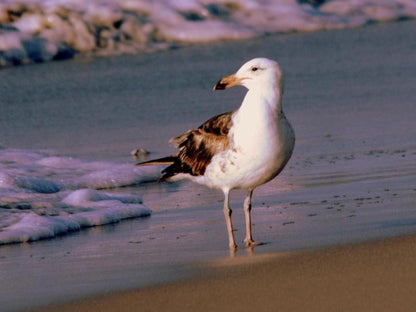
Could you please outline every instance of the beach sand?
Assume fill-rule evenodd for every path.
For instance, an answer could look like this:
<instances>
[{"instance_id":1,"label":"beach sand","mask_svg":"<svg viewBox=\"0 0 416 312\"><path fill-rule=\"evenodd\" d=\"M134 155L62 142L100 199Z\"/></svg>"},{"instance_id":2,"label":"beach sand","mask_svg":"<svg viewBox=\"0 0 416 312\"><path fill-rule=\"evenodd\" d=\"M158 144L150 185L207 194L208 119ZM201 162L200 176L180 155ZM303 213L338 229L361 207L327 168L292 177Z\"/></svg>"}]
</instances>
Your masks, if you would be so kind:
<instances>
[{"instance_id":1,"label":"beach sand","mask_svg":"<svg viewBox=\"0 0 416 312\"><path fill-rule=\"evenodd\" d=\"M414 294L416 283L416 236L404 237L306 252L247 257L207 263L207 272L202 278L190 280L134 291L91 298L65 305L53 306L39 311L153 311L291 311L385 311L412 312L416 304L416 298Z\"/></svg>"},{"instance_id":2,"label":"beach sand","mask_svg":"<svg viewBox=\"0 0 416 312\"><path fill-rule=\"evenodd\" d=\"M297 136L295 151L287 167L278 178L255 191L253 203L254 238L267 243L256 248L254 257L248 250L240 249L234 258L229 259L220 193L191 183L165 184L149 184L117 190L140 194L145 204L153 210L153 216L90 229L55 239L0 248L0 304L8 312L53 305L48 311L118 310L123 311L227 310L296 311L408 311L413 299L409 289L414 284L415 238L411 236L390 240L386 238L415 234L416 216L415 202L416 148L415 103L416 65L414 61L416 21L373 25L364 28L313 33L270 36L244 42L226 42L203 46L194 46L146 55L85 59L5 69L0 71L0 114L1 144L8 148L51 149L59 154L82 158L134 163L129 153L133 148L144 147L156 158L173 151L166 143L171 136L198 125L213 115L236 108L241 101L245 91L241 88L213 93L212 86L219 78L234 71L249 58L264 56L278 60L286 74L283 106ZM242 202L244 194L238 190L230 197L237 239L242 241L244 229ZM55 306L65 302L76 302L65 306Z\"/></svg>"}]
</instances>

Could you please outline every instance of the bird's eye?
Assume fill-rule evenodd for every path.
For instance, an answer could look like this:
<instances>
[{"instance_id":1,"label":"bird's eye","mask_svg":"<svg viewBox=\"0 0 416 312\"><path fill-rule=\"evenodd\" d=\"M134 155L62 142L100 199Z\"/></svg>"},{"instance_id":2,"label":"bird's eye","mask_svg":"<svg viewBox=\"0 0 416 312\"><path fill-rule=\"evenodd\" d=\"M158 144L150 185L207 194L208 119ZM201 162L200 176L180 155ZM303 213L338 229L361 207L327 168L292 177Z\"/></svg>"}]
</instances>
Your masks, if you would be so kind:
<instances>
[{"instance_id":1,"label":"bird's eye","mask_svg":"<svg viewBox=\"0 0 416 312\"><path fill-rule=\"evenodd\" d=\"M255 66L254 65L251 69L253 72L257 71L259 68Z\"/></svg>"}]
</instances>

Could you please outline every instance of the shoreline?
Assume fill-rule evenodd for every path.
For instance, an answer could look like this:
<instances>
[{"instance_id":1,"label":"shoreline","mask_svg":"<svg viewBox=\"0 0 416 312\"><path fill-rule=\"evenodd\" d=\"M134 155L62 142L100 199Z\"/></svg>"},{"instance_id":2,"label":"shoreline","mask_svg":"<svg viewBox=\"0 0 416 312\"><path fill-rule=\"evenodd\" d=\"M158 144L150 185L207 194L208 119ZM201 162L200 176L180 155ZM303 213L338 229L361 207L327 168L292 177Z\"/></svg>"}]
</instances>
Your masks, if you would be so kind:
<instances>
[{"instance_id":1,"label":"shoreline","mask_svg":"<svg viewBox=\"0 0 416 312\"><path fill-rule=\"evenodd\" d=\"M277 310L290 311L367 311L371 310L384 311L412 312L416 303L413 292L416 281L416 235L406 236L308 251L255 256L236 259L220 260L198 265L207 270L196 278L141 289L103 295L29 311L47 312L52 311L137 311L138 307L142 311L226 311L233 310L244 311L248 310L265 311Z\"/></svg>"}]
</instances>

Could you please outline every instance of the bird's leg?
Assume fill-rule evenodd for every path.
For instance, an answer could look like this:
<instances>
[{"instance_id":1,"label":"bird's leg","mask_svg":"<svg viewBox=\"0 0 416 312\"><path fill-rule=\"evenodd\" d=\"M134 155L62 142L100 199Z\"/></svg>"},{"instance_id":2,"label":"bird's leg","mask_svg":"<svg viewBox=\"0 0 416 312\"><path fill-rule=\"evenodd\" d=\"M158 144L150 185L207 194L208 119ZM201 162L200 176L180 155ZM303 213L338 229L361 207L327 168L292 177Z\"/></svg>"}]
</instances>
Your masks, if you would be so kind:
<instances>
[{"instance_id":1,"label":"bird's leg","mask_svg":"<svg viewBox=\"0 0 416 312\"><path fill-rule=\"evenodd\" d=\"M251 210L252 206L251 205L251 201L253 190L249 190L245 199L244 204L245 219L246 225L246 236L244 240L245 244L247 247L256 245L256 244L253 240L252 236L251 217Z\"/></svg>"},{"instance_id":2,"label":"bird's leg","mask_svg":"<svg viewBox=\"0 0 416 312\"><path fill-rule=\"evenodd\" d=\"M229 239L229 246L231 250L235 250L237 247L234 236L232 222L231 218L232 212L229 205L229 190L225 190L224 193L224 201L223 210L226 222Z\"/></svg>"}]
</instances>

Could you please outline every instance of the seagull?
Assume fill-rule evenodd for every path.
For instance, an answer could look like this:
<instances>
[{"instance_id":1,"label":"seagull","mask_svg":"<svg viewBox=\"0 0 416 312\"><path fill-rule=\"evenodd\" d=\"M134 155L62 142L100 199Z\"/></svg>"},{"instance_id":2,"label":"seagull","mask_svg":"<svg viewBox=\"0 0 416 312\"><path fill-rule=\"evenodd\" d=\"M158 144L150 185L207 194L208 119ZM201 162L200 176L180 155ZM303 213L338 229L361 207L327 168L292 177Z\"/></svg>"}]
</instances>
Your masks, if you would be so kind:
<instances>
[{"instance_id":1,"label":"seagull","mask_svg":"<svg viewBox=\"0 0 416 312\"><path fill-rule=\"evenodd\" d=\"M284 87L283 73L278 63L266 58L256 58L247 62L235 73L224 77L214 86L214 90L223 90L240 85L248 89L241 106L235 110L212 117L196 129L187 131L172 139L168 142L178 148L178 153L173 155L136 164L140 166L151 165L168 165L161 173L160 181L175 181L185 179L222 191L224 195L223 211L225 217L229 241L229 248L234 251L237 247L235 240L231 216L232 212L229 202L230 191L234 189L245 189L247 193L244 203L246 234L244 241L246 248L261 244L254 241L252 237L251 216L253 189L275 178L283 169L291 157L295 143L295 135L292 127L282 110L282 98Z\"/></svg>"}]
</instances>

